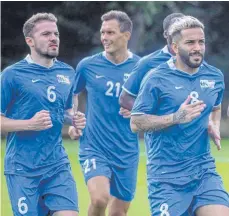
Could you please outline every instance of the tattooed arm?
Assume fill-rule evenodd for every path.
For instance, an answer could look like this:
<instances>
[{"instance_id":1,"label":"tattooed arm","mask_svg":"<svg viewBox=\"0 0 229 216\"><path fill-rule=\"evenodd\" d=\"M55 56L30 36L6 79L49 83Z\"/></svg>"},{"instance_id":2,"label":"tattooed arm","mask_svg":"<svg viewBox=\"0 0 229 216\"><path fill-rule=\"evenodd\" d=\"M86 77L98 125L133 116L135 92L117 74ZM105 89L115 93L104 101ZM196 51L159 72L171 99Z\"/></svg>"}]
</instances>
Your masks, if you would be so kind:
<instances>
[{"instance_id":1,"label":"tattooed arm","mask_svg":"<svg viewBox=\"0 0 229 216\"><path fill-rule=\"evenodd\" d=\"M131 116L131 130L134 132L138 132L142 131L144 132L161 130L162 129L168 127L173 124L173 114L161 116L158 116L145 114L143 115L137 115Z\"/></svg>"},{"instance_id":2,"label":"tattooed arm","mask_svg":"<svg viewBox=\"0 0 229 216\"><path fill-rule=\"evenodd\" d=\"M189 103L191 99L189 95L188 97L180 107L177 112L176 112L172 114L160 116L146 114L138 115L132 115L131 118L131 130L134 132L138 132L142 131L145 132L152 131L157 131L168 127L175 124L187 123L191 121L195 118L199 116L205 107L207 105L203 104L203 101L199 101L193 104L189 104Z\"/></svg>"}]
</instances>

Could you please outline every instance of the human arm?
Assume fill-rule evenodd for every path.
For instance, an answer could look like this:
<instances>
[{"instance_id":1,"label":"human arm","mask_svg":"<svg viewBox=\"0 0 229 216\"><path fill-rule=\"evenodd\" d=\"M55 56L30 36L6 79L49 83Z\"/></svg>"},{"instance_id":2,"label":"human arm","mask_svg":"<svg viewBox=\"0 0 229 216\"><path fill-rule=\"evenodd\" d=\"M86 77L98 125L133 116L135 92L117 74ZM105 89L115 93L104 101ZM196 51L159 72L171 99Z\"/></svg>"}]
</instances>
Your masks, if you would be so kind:
<instances>
[{"instance_id":1,"label":"human arm","mask_svg":"<svg viewBox=\"0 0 229 216\"><path fill-rule=\"evenodd\" d=\"M160 130L176 124L179 124L191 122L194 118L198 117L204 109L206 105L202 102L204 101L199 101L193 104L189 104L191 98L189 95L186 100L184 102L180 107L177 112L171 114L160 116L148 114L131 115L131 130L134 132L139 132L141 131L146 132L151 131L151 132Z\"/></svg>"},{"instance_id":2,"label":"human arm","mask_svg":"<svg viewBox=\"0 0 229 216\"><path fill-rule=\"evenodd\" d=\"M228 104L227 115L229 118L229 106Z\"/></svg>"},{"instance_id":3,"label":"human arm","mask_svg":"<svg viewBox=\"0 0 229 216\"><path fill-rule=\"evenodd\" d=\"M130 94L125 90L123 89L119 98L119 103L121 107L128 110L132 110L136 97Z\"/></svg>"},{"instance_id":4,"label":"human arm","mask_svg":"<svg viewBox=\"0 0 229 216\"><path fill-rule=\"evenodd\" d=\"M209 118L208 132L215 145L216 145L218 150L222 149L221 148L221 146L220 139L221 141L220 132L220 128L221 112L221 105L220 105L217 107L213 108L213 110L210 115Z\"/></svg>"},{"instance_id":5,"label":"human arm","mask_svg":"<svg viewBox=\"0 0 229 216\"><path fill-rule=\"evenodd\" d=\"M40 110L42 111L37 112L31 119L21 120L12 119L8 118L3 115L1 115L1 131L4 132L8 132L27 131L39 131L48 129L52 127L53 126L52 123L50 116L49 111L45 110Z\"/></svg>"},{"instance_id":6,"label":"human arm","mask_svg":"<svg viewBox=\"0 0 229 216\"><path fill-rule=\"evenodd\" d=\"M70 116L72 125L69 128L68 133L71 139L75 140L82 136L82 131L85 127L86 125L86 121L85 114L81 112L77 111L78 107L78 96L76 93L73 97L73 108L66 111L66 116Z\"/></svg>"}]
</instances>

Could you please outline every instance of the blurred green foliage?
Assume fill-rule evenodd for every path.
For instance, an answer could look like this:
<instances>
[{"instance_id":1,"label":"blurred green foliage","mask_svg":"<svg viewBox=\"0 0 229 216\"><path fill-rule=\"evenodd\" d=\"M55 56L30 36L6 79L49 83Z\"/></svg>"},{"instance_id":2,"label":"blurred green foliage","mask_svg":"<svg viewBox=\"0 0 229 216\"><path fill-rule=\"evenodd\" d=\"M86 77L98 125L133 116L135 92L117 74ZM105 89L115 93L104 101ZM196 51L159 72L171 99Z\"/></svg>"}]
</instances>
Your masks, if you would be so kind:
<instances>
[{"instance_id":1,"label":"blurred green foliage","mask_svg":"<svg viewBox=\"0 0 229 216\"><path fill-rule=\"evenodd\" d=\"M165 41L162 35L163 31L162 24L164 18L169 14L175 12L181 12L185 14L194 16L201 20L205 25L206 43L207 41L206 59L209 63L219 68L224 72L226 87L223 109L223 113L225 116L229 95L229 74L227 71L229 67L229 63L228 59L229 53L229 42L228 38L229 34L228 22L229 18L229 2L223 1L205 2L207 1L178 1L180 2L169 1L163 2L145 1L122 1L118 2L114 1L92 1L60 1L46 2L1 2L1 26L2 38L1 42L2 50L1 66L3 70L7 66L16 62L23 58L29 51L29 50L23 39L22 28L25 21L34 14L38 12L53 12L58 18L59 28L61 39L60 54L59 59L75 67L80 60L84 57L93 54L102 50L99 32L101 23L100 18L103 13L113 9L126 11L133 21L134 25L133 33L129 46L130 50L142 56L150 53L164 46Z\"/></svg>"}]
</instances>

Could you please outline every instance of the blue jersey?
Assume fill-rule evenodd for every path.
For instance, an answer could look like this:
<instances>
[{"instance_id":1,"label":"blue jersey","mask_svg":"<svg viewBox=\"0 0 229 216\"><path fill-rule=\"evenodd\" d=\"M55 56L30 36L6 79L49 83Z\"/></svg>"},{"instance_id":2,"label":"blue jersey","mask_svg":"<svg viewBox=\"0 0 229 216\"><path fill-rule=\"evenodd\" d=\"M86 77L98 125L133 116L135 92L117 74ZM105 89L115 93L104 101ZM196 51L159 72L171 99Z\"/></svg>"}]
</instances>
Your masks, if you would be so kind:
<instances>
[{"instance_id":1,"label":"blue jersey","mask_svg":"<svg viewBox=\"0 0 229 216\"><path fill-rule=\"evenodd\" d=\"M203 100L206 105L205 109L200 116L188 123L182 124L177 124L155 132L149 132L145 133L145 139L148 161L148 172L149 178L156 177L162 177L166 178L175 177L188 176L193 173L196 173L204 169L215 167L214 160L210 154L210 143L208 133L208 129L209 115L212 111L213 107L219 106L223 98L224 84L223 74L216 68L205 63L201 65L197 73L191 75L176 69L172 59L166 63L162 64L157 68L148 73L143 80L141 88L133 108L132 115L139 114L150 114L160 116L175 113L190 94L192 104L198 100Z\"/></svg>"},{"instance_id":2,"label":"blue jersey","mask_svg":"<svg viewBox=\"0 0 229 216\"><path fill-rule=\"evenodd\" d=\"M72 108L72 101L73 89L72 84L75 77L75 72L73 68L61 62L56 60L51 68L47 68L31 62L31 58L27 55L26 59L20 61L4 70L1 76L1 84L2 88L1 99L1 113L5 115L7 118L24 120L32 118L36 112L43 110L49 110L53 126L53 127L49 129L41 131L21 131L8 133L5 160L5 174L14 174L27 176L40 175L53 168L69 162L67 155L62 144L62 137L61 132L64 120L64 110Z\"/></svg>"},{"instance_id":3,"label":"blue jersey","mask_svg":"<svg viewBox=\"0 0 229 216\"><path fill-rule=\"evenodd\" d=\"M88 96L87 97L87 106L86 113L87 123L83 135L80 140L80 152L88 151L94 151L96 155L101 153L107 157L112 164L122 167L129 167L134 161L138 160L138 142L137 135L131 132L129 119L123 118L119 113L120 106L118 100L122 86L127 79L134 66L139 59L139 57L131 53L129 57L125 62L118 64L114 64L105 57L105 53L104 52L84 59L79 63L76 69L76 82L75 84L76 88L74 93L76 94L86 88Z\"/></svg>"},{"instance_id":4,"label":"blue jersey","mask_svg":"<svg viewBox=\"0 0 229 216\"><path fill-rule=\"evenodd\" d=\"M141 82L146 73L153 68L155 68L159 66L160 64L164 63L169 60L172 56L168 49L166 45L163 49L159 50L156 51L140 59L139 61L134 68L130 76L123 86L123 89L128 93L131 95L136 97L139 91Z\"/></svg>"}]
</instances>

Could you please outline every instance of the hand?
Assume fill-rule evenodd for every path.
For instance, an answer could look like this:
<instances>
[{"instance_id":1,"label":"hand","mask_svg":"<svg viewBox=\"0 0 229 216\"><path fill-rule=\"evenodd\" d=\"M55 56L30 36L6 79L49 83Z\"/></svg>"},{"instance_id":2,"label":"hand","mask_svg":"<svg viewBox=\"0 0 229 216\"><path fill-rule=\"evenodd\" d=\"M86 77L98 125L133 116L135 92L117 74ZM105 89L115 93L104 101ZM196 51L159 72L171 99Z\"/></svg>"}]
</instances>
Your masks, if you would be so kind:
<instances>
[{"instance_id":1,"label":"hand","mask_svg":"<svg viewBox=\"0 0 229 216\"><path fill-rule=\"evenodd\" d=\"M217 126L213 124L214 123L210 121L208 127L208 131L209 135L213 141L215 145L216 145L218 150L222 149L221 148L221 145L220 140L221 140L219 127L217 127Z\"/></svg>"},{"instance_id":2,"label":"hand","mask_svg":"<svg viewBox=\"0 0 229 216\"><path fill-rule=\"evenodd\" d=\"M84 129L86 125L86 121L85 114L78 111L73 117L72 122L73 122L73 126L77 129L80 130Z\"/></svg>"},{"instance_id":3,"label":"hand","mask_svg":"<svg viewBox=\"0 0 229 216\"><path fill-rule=\"evenodd\" d=\"M45 130L51 128L53 126L50 115L49 111L45 110L42 110L38 112L30 119L29 120L29 130L38 131Z\"/></svg>"},{"instance_id":4,"label":"hand","mask_svg":"<svg viewBox=\"0 0 229 216\"><path fill-rule=\"evenodd\" d=\"M197 101L196 103L190 104L188 103L191 101L191 97L189 95L186 100L181 105L179 109L175 114L174 112L173 118L173 122L176 124L186 123L190 122L195 118L199 116L206 106L207 105L202 102L204 101Z\"/></svg>"},{"instance_id":5,"label":"hand","mask_svg":"<svg viewBox=\"0 0 229 216\"><path fill-rule=\"evenodd\" d=\"M129 111L129 110L122 107L121 106L119 113L119 114L123 116L123 118L130 118L131 116L131 111Z\"/></svg>"},{"instance_id":6,"label":"hand","mask_svg":"<svg viewBox=\"0 0 229 216\"><path fill-rule=\"evenodd\" d=\"M82 130L78 129L74 128L76 127L70 126L68 132L69 135L72 140L76 140L79 139L80 136L82 136Z\"/></svg>"}]
</instances>

